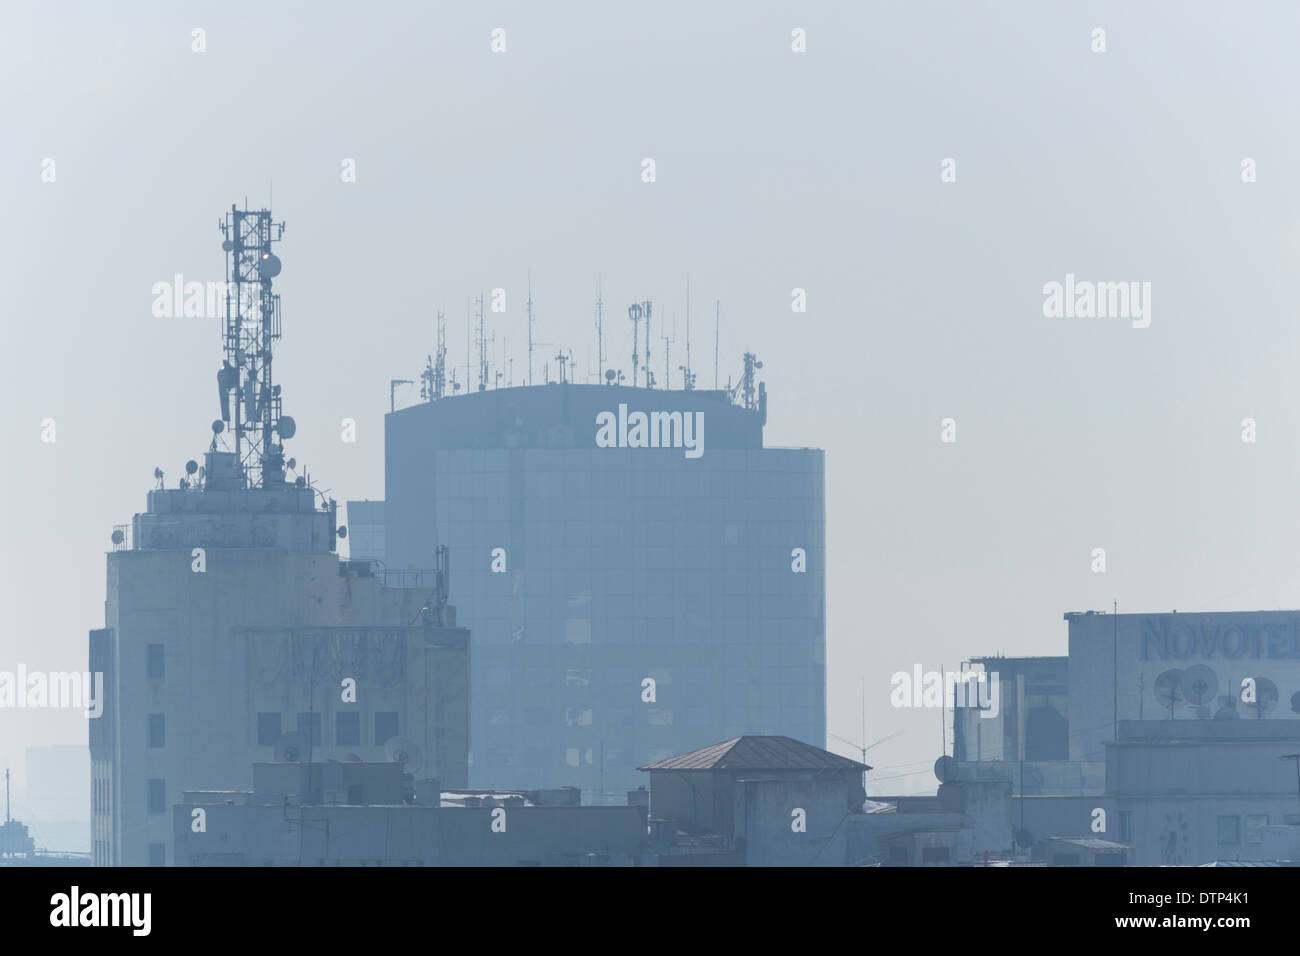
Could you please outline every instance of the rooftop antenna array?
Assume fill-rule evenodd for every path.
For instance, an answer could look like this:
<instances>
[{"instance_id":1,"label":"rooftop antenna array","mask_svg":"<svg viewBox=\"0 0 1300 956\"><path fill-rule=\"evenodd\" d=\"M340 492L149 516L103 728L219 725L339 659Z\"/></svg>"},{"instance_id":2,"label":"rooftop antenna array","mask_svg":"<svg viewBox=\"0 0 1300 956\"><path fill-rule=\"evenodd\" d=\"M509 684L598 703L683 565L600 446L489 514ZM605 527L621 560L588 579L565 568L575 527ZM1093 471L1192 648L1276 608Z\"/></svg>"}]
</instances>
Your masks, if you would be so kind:
<instances>
[{"instance_id":1,"label":"rooftop antenna array","mask_svg":"<svg viewBox=\"0 0 1300 956\"><path fill-rule=\"evenodd\" d=\"M291 417L281 414L280 386L274 383L272 368L273 344L280 338L281 316L279 295L272 291L272 280L280 274L282 264L271 248L281 240L286 223L273 221L270 209L240 210L233 204L219 226L223 234L222 248L226 253L226 299L223 349L225 356L218 378L222 418L213 424L213 451L226 423L231 422L235 453L246 487L275 487L284 484L284 441L294 436L296 425Z\"/></svg>"}]
</instances>

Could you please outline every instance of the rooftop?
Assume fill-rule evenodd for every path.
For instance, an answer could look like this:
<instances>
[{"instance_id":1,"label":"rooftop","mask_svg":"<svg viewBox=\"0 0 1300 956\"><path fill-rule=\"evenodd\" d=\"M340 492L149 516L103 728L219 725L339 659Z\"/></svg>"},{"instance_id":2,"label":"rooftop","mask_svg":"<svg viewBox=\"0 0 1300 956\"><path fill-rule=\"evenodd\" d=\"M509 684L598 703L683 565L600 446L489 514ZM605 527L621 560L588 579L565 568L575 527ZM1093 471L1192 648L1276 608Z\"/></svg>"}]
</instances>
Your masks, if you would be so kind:
<instances>
[{"instance_id":1,"label":"rooftop","mask_svg":"<svg viewBox=\"0 0 1300 956\"><path fill-rule=\"evenodd\" d=\"M747 770L758 771L795 770L818 771L828 770L862 772L872 767L806 743L783 736L742 736L638 768L643 771L664 770Z\"/></svg>"}]
</instances>

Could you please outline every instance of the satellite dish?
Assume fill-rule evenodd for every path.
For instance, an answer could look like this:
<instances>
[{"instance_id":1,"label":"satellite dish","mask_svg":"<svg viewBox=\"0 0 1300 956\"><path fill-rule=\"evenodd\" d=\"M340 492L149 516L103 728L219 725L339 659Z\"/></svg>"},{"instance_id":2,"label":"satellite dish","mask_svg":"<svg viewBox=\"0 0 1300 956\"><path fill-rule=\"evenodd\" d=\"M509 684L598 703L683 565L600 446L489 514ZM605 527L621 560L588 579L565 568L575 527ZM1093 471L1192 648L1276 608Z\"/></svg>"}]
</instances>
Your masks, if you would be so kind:
<instances>
[{"instance_id":1,"label":"satellite dish","mask_svg":"<svg viewBox=\"0 0 1300 956\"><path fill-rule=\"evenodd\" d=\"M605 377L607 381L612 382L616 375L615 371L612 369L608 369L605 373Z\"/></svg>"},{"instance_id":2,"label":"satellite dish","mask_svg":"<svg viewBox=\"0 0 1300 956\"><path fill-rule=\"evenodd\" d=\"M406 773L416 773L422 767L423 755L418 745L413 741L404 737L390 737L384 745L385 756L388 761L402 764Z\"/></svg>"},{"instance_id":3,"label":"satellite dish","mask_svg":"<svg viewBox=\"0 0 1300 956\"><path fill-rule=\"evenodd\" d=\"M1279 700L1279 693L1276 684L1268 678L1258 677L1255 681L1255 700L1251 702L1243 702L1246 708L1255 712L1255 716L1260 719L1273 710Z\"/></svg>"},{"instance_id":4,"label":"satellite dish","mask_svg":"<svg viewBox=\"0 0 1300 956\"><path fill-rule=\"evenodd\" d=\"M119 545L123 543L125 539L125 536L121 529L115 529L112 533L111 540L114 545Z\"/></svg>"},{"instance_id":5,"label":"satellite dish","mask_svg":"<svg viewBox=\"0 0 1300 956\"><path fill-rule=\"evenodd\" d=\"M225 427L224 423L221 419L213 420L211 428L214 434L219 434L223 432Z\"/></svg>"},{"instance_id":6,"label":"satellite dish","mask_svg":"<svg viewBox=\"0 0 1300 956\"><path fill-rule=\"evenodd\" d=\"M1240 719L1240 715L1236 709L1237 699L1231 695L1220 695L1219 700L1220 709L1214 713L1214 720L1236 719Z\"/></svg>"},{"instance_id":7,"label":"satellite dish","mask_svg":"<svg viewBox=\"0 0 1300 956\"><path fill-rule=\"evenodd\" d=\"M153 474L154 478L158 480L162 480L164 476L163 472L160 468L156 467Z\"/></svg>"},{"instance_id":8,"label":"satellite dish","mask_svg":"<svg viewBox=\"0 0 1300 956\"><path fill-rule=\"evenodd\" d=\"M199 466L195 460L191 459L186 462L185 470L188 475L194 475L198 470Z\"/></svg>"},{"instance_id":9,"label":"satellite dish","mask_svg":"<svg viewBox=\"0 0 1300 956\"><path fill-rule=\"evenodd\" d=\"M301 762L306 759L310 748L310 739L305 733L298 731L294 731L282 734L275 746L275 762Z\"/></svg>"},{"instance_id":10,"label":"satellite dish","mask_svg":"<svg viewBox=\"0 0 1300 956\"><path fill-rule=\"evenodd\" d=\"M1300 715L1300 691L1293 694L1290 700L1291 711Z\"/></svg>"},{"instance_id":11,"label":"satellite dish","mask_svg":"<svg viewBox=\"0 0 1300 956\"><path fill-rule=\"evenodd\" d=\"M1155 679L1154 692L1158 702L1170 711L1170 719L1173 719L1173 710L1176 705L1183 702L1182 683L1184 672L1180 669L1174 668L1163 672Z\"/></svg>"},{"instance_id":12,"label":"satellite dish","mask_svg":"<svg viewBox=\"0 0 1300 956\"><path fill-rule=\"evenodd\" d=\"M338 537L343 538L347 538L347 530L346 526L340 525L337 530Z\"/></svg>"},{"instance_id":13,"label":"satellite dish","mask_svg":"<svg viewBox=\"0 0 1300 956\"><path fill-rule=\"evenodd\" d=\"M260 276L264 279L274 278L280 274L282 266L281 260L273 254L264 252L261 257L258 263L258 271Z\"/></svg>"},{"instance_id":14,"label":"satellite dish","mask_svg":"<svg viewBox=\"0 0 1300 956\"><path fill-rule=\"evenodd\" d=\"M277 423L276 428L282 439L289 439L293 437L296 432L296 423L291 416L284 415L280 417Z\"/></svg>"},{"instance_id":15,"label":"satellite dish","mask_svg":"<svg viewBox=\"0 0 1300 956\"><path fill-rule=\"evenodd\" d=\"M230 240L226 239L222 244L223 251L228 252L232 251L234 247L234 243Z\"/></svg>"},{"instance_id":16,"label":"satellite dish","mask_svg":"<svg viewBox=\"0 0 1300 956\"><path fill-rule=\"evenodd\" d=\"M290 457L286 463L288 468L292 469L296 469L296 458Z\"/></svg>"},{"instance_id":17,"label":"satellite dish","mask_svg":"<svg viewBox=\"0 0 1300 956\"><path fill-rule=\"evenodd\" d=\"M1217 676L1210 668L1202 664L1197 664L1185 669L1181 683L1181 687L1186 699L1189 704L1199 707L1207 704L1214 699L1218 691L1219 683Z\"/></svg>"},{"instance_id":18,"label":"satellite dish","mask_svg":"<svg viewBox=\"0 0 1300 956\"><path fill-rule=\"evenodd\" d=\"M956 781L958 777L958 766L956 760L952 757L947 755L943 755L936 760L934 767L934 773L937 779L942 783L947 783Z\"/></svg>"},{"instance_id":19,"label":"satellite dish","mask_svg":"<svg viewBox=\"0 0 1300 956\"><path fill-rule=\"evenodd\" d=\"M1035 842L1033 835L1026 829L1023 828L1015 830L1014 839L1017 845L1024 849L1031 848Z\"/></svg>"}]
</instances>

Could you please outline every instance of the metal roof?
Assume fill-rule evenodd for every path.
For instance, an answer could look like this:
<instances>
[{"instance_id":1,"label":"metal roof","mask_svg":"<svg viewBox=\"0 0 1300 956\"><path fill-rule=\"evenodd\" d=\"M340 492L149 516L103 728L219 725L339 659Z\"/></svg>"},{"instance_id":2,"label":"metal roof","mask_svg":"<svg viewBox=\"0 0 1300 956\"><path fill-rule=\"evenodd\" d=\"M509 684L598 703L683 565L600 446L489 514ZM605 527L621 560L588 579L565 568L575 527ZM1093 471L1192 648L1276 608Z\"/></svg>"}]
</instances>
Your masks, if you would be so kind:
<instances>
[{"instance_id":1,"label":"metal roof","mask_svg":"<svg viewBox=\"0 0 1300 956\"><path fill-rule=\"evenodd\" d=\"M1049 837L1050 841L1057 842L1093 850L1127 850L1131 848L1126 844L1095 838Z\"/></svg>"},{"instance_id":2,"label":"metal roof","mask_svg":"<svg viewBox=\"0 0 1300 956\"><path fill-rule=\"evenodd\" d=\"M872 767L786 736L742 736L638 768L643 771L660 770L730 770L753 771L797 770L821 771L826 770L862 772Z\"/></svg>"}]
</instances>

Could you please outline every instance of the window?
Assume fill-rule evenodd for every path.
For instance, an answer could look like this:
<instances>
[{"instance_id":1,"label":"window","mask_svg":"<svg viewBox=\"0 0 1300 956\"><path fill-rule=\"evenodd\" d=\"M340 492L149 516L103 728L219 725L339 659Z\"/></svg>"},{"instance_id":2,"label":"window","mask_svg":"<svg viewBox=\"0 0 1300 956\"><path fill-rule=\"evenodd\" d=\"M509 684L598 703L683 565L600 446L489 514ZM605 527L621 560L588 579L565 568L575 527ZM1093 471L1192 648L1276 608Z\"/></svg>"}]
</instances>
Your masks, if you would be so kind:
<instances>
[{"instance_id":1,"label":"window","mask_svg":"<svg viewBox=\"0 0 1300 956\"><path fill-rule=\"evenodd\" d=\"M945 863L949 861L949 847L921 847L921 863Z\"/></svg>"},{"instance_id":2,"label":"window","mask_svg":"<svg viewBox=\"0 0 1300 956\"><path fill-rule=\"evenodd\" d=\"M148 813L152 814L165 813L165 780L161 778L150 778L147 782L147 799Z\"/></svg>"},{"instance_id":3,"label":"window","mask_svg":"<svg viewBox=\"0 0 1300 956\"><path fill-rule=\"evenodd\" d=\"M338 712L336 716L336 722L335 745L340 746L360 746L360 712Z\"/></svg>"},{"instance_id":4,"label":"window","mask_svg":"<svg viewBox=\"0 0 1300 956\"><path fill-rule=\"evenodd\" d=\"M154 867L161 867L166 866L166 843L151 842L149 845L149 866Z\"/></svg>"},{"instance_id":5,"label":"window","mask_svg":"<svg viewBox=\"0 0 1300 956\"><path fill-rule=\"evenodd\" d=\"M148 644L146 650L146 662L147 678L154 679L160 679L164 677L164 644Z\"/></svg>"},{"instance_id":6,"label":"window","mask_svg":"<svg viewBox=\"0 0 1300 956\"><path fill-rule=\"evenodd\" d=\"M398 717L398 712L376 712L374 717L375 737L374 744L381 747L388 739L399 734Z\"/></svg>"},{"instance_id":7,"label":"window","mask_svg":"<svg viewBox=\"0 0 1300 956\"><path fill-rule=\"evenodd\" d=\"M1119 841L1126 844L1132 842L1132 810L1121 810L1119 813Z\"/></svg>"},{"instance_id":8,"label":"window","mask_svg":"<svg viewBox=\"0 0 1300 956\"><path fill-rule=\"evenodd\" d=\"M1218 840L1219 845L1236 845L1240 843L1240 817L1235 815L1219 815L1217 818Z\"/></svg>"},{"instance_id":9,"label":"window","mask_svg":"<svg viewBox=\"0 0 1300 956\"><path fill-rule=\"evenodd\" d=\"M313 712L298 712L297 717L297 724L296 728L298 732L306 735L310 732L309 738L312 747L322 746L322 725L321 714Z\"/></svg>"},{"instance_id":10,"label":"window","mask_svg":"<svg viewBox=\"0 0 1300 956\"><path fill-rule=\"evenodd\" d=\"M275 746L281 735L281 714L277 712L259 712L257 716L257 740L258 746Z\"/></svg>"},{"instance_id":11,"label":"window","mask_svg":"<svg viewBox=\"0 0 1300 956\"><path fill-rule=\"evenodd\" d=\"M1246 843L1250 845L1258 845L1262 843L1263 829L1269 825L1269 816L1265 814L1248 814L1246 818Z\"/></svg>"},{"instance_id":12,"label":"window","mask_svg":"<svg viewBox=\"0 0 1300 956\"><path fill-rule=\"evenodd\" d=\"M148 714L147 719L147 747L152 748L161 748L165 746L165 716L161 714Z\"/></svg>"}]
</instances>

